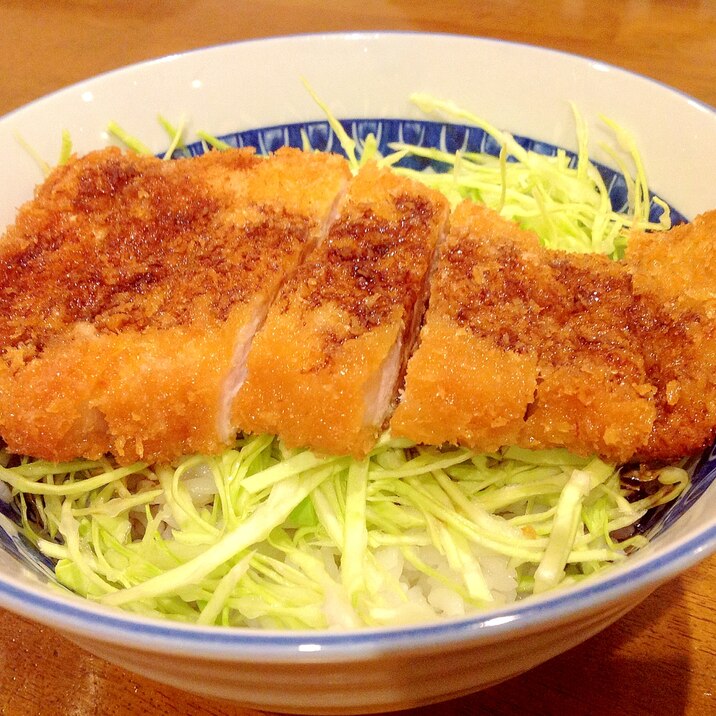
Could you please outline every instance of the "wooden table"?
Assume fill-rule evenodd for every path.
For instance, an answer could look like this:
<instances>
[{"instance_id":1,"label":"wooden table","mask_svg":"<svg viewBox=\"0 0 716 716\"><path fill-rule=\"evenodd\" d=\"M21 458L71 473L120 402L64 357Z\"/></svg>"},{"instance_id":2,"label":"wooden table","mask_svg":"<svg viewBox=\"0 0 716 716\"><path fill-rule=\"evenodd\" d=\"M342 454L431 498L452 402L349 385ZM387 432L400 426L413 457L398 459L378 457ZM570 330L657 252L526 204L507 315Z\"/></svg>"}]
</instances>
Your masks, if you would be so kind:
<instances>
[{"instance_id":1,"label":"wooden table","mask_svg":"<svg viewBox=\"0 0 716 716\"><path fill-rule=\"evenodd\" d=\"M244 1L212 0L207 2L144 0L128 2L89 0L4 0L0 5L0 114L67 84L128 63L203 46L247 38L300 32L357 29L394 29L450 32L503 38L562 49L617 64L675 86L709 104L716 105L716 4L708 0L674 3L669 0L631 0L617 4L607 0L522 0L475 2L432 0L305 0ZM487 691L411 714L584 714L637 715L716 714L716 558L711 558L661 589L625 618L588 642L521 677ZM126 672L84 652L55 633L4 612L0 624L0 713L7 715L169 713L257 716L257 712L185 693Z\"/></svg>"}]
</instances>

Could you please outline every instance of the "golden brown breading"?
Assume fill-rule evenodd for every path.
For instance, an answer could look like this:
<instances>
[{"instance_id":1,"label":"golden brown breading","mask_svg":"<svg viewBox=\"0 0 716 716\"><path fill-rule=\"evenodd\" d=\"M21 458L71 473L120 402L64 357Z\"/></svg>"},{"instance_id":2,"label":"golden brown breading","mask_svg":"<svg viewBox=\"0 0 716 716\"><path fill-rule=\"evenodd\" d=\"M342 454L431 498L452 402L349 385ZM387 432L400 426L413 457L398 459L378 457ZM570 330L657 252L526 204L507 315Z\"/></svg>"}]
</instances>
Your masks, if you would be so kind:
<instances>
[{"instance_id":1,"label":"golden brown breading","mask_svg":"<svg viewBox=\"0 0 716 716\"><path fill-rule=\"evenodd\" d=\"M391 423L392 433L430 444L457 443L481 450L492 450L507 443L531 447L564 447L581 454L595 453L615 461L673 459L700 450L712 437L715 423L713 322L695 307L694 301L662 300L644 247L652 242L663 248L673 235L644 237L635 241L634 254L650 267L638 269L636 258L616 263L602 256L568 254L541 248L536 237L477 205L465 203L456 209L431 287L430 306L418 349L408 364L405 392ZM674 275L661 252L663 282ZM684 258L692 250L693 239L684 238ZM715 285L713 277L704 281L703 290Z\"/></svg>"},{"instance_id":2,"label":"golden brown breading","mask_svg":"<svg viewBox=\"0 0 716 716\"><path fill-rule=\"evenodd\" d=\"M405 354L419 323L423 296L435 245L442 234L449 211L445 197L421 185L369 164L354 178L338 218L325 239L282 289L253 345L248 362L248 376L236 400L236 422L248 431L278 433L290 446L308 446L320 452L365 454L373 445L392 403Z\"/></svg>"},{"instance_id":3,"label":"golden brown breading","mask_svg":"<svg viewBox=\"0 0 716 716\"><path fill-rule=\"evenodd\" d=\"M526 299L532 286L540 287L544 282L539 243L536 237L519 230L516 225L470 203L463 203L452 213L449 235L440 250L437 266L431 281L429 307L416 352L409 361L405 389L391 422L391 433L437 446L444 442L469 446L490 451L506 444L516 443L527 406L531 403L536 385L536 357L531 349L530 314L540 308Z\"/></svg>"},{"instance_id":4,"label":"golden brown breading","mask_svg":"<svg viewBox=\"0 0 716 716\"><path fill-rule=\"evenodd\" d=\"M643 354L649 379L657 388L654 399L658 414L647 444L637 453L636 458L647 460L668 460L693 453L709 446L716 434L716 251L716 210L694 218L694 222L676 227L665 233L635 233L630 236L624 260L633 279L634 292L640 302L657 302L669 317L669 321L653 321L643 326L644 347Z\"/></svg>"},{"instance_id":5,"label":"golden brown breading","mask_svg":"<svg viewBox=\"0 0 716 716\"><path fill-rule=\"evenodd\" d=\"M119 462L171 460L185 453L218 451L240 430L278 433L291 446L309 446L321 452L365 455L384 424L420 324L434 250L447 223L448 205L440 194L369 164L352 180L335 222L336 205L351 177L346 161L336 156L283 149L266 159L242 149L169 163L108 148L55 169L0 242L0 433L12 451L57 460L113 454ZM390 425L393 433L431 444L452 443L490 451L508 443L535 448L558 446L615 460L667 461L706 448L716 432L716 211L664 234L633 233L624 261L545 250L535 236L486 209L467 201L456 209L430 287L430 310L408 368L404 393ZM268 320L248 352L268 310Z\"/></svg>"},{"instance_id":6,"label":"golden brown breading","mask_svg":"<svg viewBox=\"0 0 716 716\"><path fill-rule=\"evenodd\" d=\"M628 239L625 260L633 277L634 290L637 295L651 295L660 297L662 302L683 309L693 308L699 311L707 311L710 318L716 317L716 253L713 248L716 241L716 209L695 218L692 222L676 226L667 232L632 232Z\"/></svg>"},{"instance_id":7,"label":"golden brown breading","mask_svg":"<svg viewBox=\"0 0 716 716\"><path fill-rule=\"evenodd\" d=\"M54 171L20 213L0 244L0 432L12 451L55 460L112 453L120 462L168 460L191 451L215 451L234 436L229 420L230 402L241 380L247 346L285 274L293 270L320 235L336 199L350 176L344 159L283 149L268 159L256 157L252 150L238 150L167 162L106 149L72 161Z\"/></svg>"},{"instance_id":8,"label":"golden brown breading","mask_svg":"<svg viewBox=\"0 0 716 716\"><path fill-rule=\"evenodd\" d=\"M555 292L545 305L545 313L551 323L543 333L542 320L536 329L540 340L535 344L539 357L539 377L535 400L528 410L518 443L528 447L564 447L581 454L595 453L621 462L632 456L648 437L654 420L653 387L648 379L642 354L642 335L636 325L642 316L648 320L660 315L658 305L637 306L632 295L630 277L623 266L603 256L568 254L544 251L543 258L549 269Z\"/></svg>"}]
</instances>

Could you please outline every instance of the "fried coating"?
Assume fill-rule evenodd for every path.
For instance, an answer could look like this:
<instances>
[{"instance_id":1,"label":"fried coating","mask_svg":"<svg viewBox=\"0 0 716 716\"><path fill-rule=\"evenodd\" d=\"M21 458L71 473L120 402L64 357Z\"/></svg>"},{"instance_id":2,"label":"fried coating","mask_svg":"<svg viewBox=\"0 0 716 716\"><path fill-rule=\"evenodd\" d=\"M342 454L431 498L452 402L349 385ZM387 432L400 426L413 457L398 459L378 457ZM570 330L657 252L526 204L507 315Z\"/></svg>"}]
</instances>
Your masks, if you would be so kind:
<instances>
[{"instance_id":1,"label":"fried coating","mask_svg":"<svg viewBox=\"0 0 716 716\"><path fill-rule=\"evenodd\" d=\"M449 233L440 250L437 266L431 281L429 306L417 349L409 361L404 392L390 423L391 433L431 445L446 443L465 445L488 451L517 442L526 409L533 399L537 376L537 358L531 344L530 314L540 310L537 304L527 299L531 287L546 284L538 239L491 212L464 202L452 214Z\"/></svg>"},{"instance_id":2,"label":"fried coating","mask_svg":"<svg viewBox=\"0 0 716 716\"><path fill-rule=\"evenodd\" d=\"M434 248L443 234L449 208L443 195L368 163L354 179L338 217L327 236L283 287L251 349L246 380L236 399L236 423L249 431L279 434L289 446L308 446L317 451L362 456L372 447L392 405L401 373L419 326Z\"/></svg>"},{"instance_id":3,"label":"fried coating","mask_svg":"<svg viewBox=\"0 0 716 716\"><path fill-rule=\"evenodd\" d=\"M252 150L237 150L168 162L108 149L77 158L54 170L3 237L0 251L0 433L12 451L55 460L113 454L119 462L171 460L189 452L216 452L236 434L230 422L230 404L242 378L248 345L281 283L317 241L350 174L346 162L335 156L281 150L269 158L258 158Z\"/></svg>"},{"instance_id":4,"label":"fried coating","mask_svg":"<svg viewBox=\"0 0 716 716\"><path fill-rule=\"evenodd\" d=\"M634 292L638 295L658 296L663 303L673 307L669 310L680 309L687 310L691 308L711 318L716 318L716 254L713 249L716 238L716 209L696 217L692 222L675 226L667 232L632 232L628 240L624 259L633 278Z\"/></svg>"},{"instance_id":5,"label":"fried coating","mask_svg":"<svg viewBox=\"0 0 716 716\"><path fill-rule=\"evenodd\" d=\"M559 447L616 461L667 462L701 451L716 437L716 210L663 234L633 232L624 261L546 250L533 235L485 208L466 201L450 216L450 231L432 267L448 221L448 203L440 194L369 163L351 180L347 163L337 156L282 149L267 159L243 149L168 162L107 148L54 169L0 241L0 433L11 451L53 460L112 455L120 462L167 462L187 453L220 451L240 431L277 433L291 446L308 446L320 452L365 456L389 417L417 336L429 291L430 305L390 426L393 434L429 444L457 444L488 452L509 444L533 448Z\"/></svg>"},{"instance_id":6,"label":"fried coating","mask_svg":"<svg viewBox=\"0 0 716 716\"><path fill-rule=\"evenodd\" d=\"M643 302L658 302L672 319L668 322L652 322L641 326L644 343L643 355L649 380L657 388L654 398L657 416L647 444L637 452L636 459L648 461L667 461L708 448L716 436L716 252L716 211L711 211L695 218L693 222L675 227L667 232L635 232L629 238L624 259L632 278L635 295Z\"/></svg>"},{"instance_id":7,"label":"fried coating","mask_svg":"<svg viewBox=\"0 0 716 716\"><path fill-rule=\"evenodd\" d=\"M621 462L627 460L647 439L655 418L654 387L649 381L643 358L643 322L667 320L657 304L640 304L633 299L630 277L623 266L603 256L591 255L576 255L544 251L543 258L549 268L552 297L543 305L550 324L545 331L541 320L533 333L539 364L538 384L534 402L529 406L518 443L526 447L565 447L579 454L595 453L605 458Z\"/></svg>"},{"instance_id":8,"label":"fried coating","mask_svg":"<svg viewBox=\"0 0 716 716\"><path fill-rule=\"evenodd\" d=\"M648 234L637 238L625 261L616 263L603 256L570 254L544 249L536 237L477 204L463 203L452 216L450 233L442 250L431 286L430 306L417 350L408 365L404 394L391 422L392 433L430 444L453 443L488 452L508 443L532 448L565 447L578 454L597 454L612 461L676 459L700 450L712 439L716 415L713 411L713 321L707 317L705 294L716 277L705 277L686 303L678 291L661 292L658 284L672 281L668 246L671 239L682 240L679 228L664 236ZM679 262L698 249L693 236L683 236L683 257L677 252L673 261ZM697 221L689 232L700 232L706 242L714 232ZM660 280L653 277L656 258L662 262ZM692 269L694 258L680 268L687 277Z\"/></svg>"}]
</instances>

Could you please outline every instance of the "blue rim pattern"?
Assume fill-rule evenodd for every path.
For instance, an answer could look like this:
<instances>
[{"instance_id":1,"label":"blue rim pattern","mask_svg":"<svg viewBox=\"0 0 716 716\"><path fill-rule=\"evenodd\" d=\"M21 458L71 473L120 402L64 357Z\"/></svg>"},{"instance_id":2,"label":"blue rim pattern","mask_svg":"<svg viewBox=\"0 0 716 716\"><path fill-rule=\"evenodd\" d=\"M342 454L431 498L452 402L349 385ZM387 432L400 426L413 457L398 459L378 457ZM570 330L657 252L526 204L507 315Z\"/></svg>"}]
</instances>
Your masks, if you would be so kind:
<instances>
[{"instance_id":1,"label":"blue rim pattern","mask_svg":"<svg viewBox=\"0 0 716 716\"><path fill-rule=\"evenodd\" d=\"M541 598L532 598L486 614L476 613L461 619L397 628L369 629L347 633L315 632L270 632L240 628L202 627L146 619L118 610L93 611L88 602L72 595L67 599L53 598L0 579L0 599L5 605L46 622L62 616L66 630L81 632L89 628L96 637L162 649L180 649L188 644L201 653L248 659L253 657L281 659L353 657L367 649L382 652L403 649L411 645L425 647L472 639L487 630L493 636L512 629L517 623L522 627L544 623L567 610L573 613L588 607L599 599L614 600L636 590L650 588L716 550L716 524L665 553L630 567L628 581L622 577L621 570L613 570L597 581ZM407 142L451 151L486 152L496 155L500 150L492 138L479 128L425 121L388 119L355 119L342 122L360 149L370 133L376 137L381 154L389 154L392 142ZM304 134L314 149L344 153L327 121L274 126L230 134L220 138L232 147L254 146L262 154L284 146L302 147ZM646 527L653 536L669 527L704 494L716 478L716 445L698 461L690 490L673 505L655 516ZM16 512L0 500L0 545L45 582L52 579L48 561L15 529ZM623 176L603 165L597 165L615 207L625 209L627 190ZM557 146L518 135L515 139L526 149L554 156ZM174 156L192 156L205 152L205 146L198 142L176 151ZM428 160L411 159L400 164L414 169L441 168ZM652 202L651 217L655 221L662 210ZM676 223L686 219L672 208L672 220ZM573 162L576 154L567 151Z\"/></svg>"},{"instance_id":2,"label":"blue rim pattern","mask_svg":"<svg viewBox=\"0 0 716 716\"><path fill-rule=\"evenodd\" d=\"M376 138L379 153L384 156L392 153L391 144L412 144L422 147L437 148L448 153L463 152L487 153L493 156L499 156L500 147L494 138L479 127L422 120L386 119L363 119L341 119L344 129L356 144L359 155L370 134ZM254 147L259 154L267 154L284 146L303 148L304 136L312 149L346 155L328 121L315 121L279 125L222 135L219 139L233 147ZM626 212L628 205L628 189L623 175L603 164L594 163L603 179L613 206L617 212ZM576 162L576 154L550 143L540 141L521 135L514 135L514 139L523 149L552 157L559 151L565 151L573 166ZM436 171L445 171L445 165L426 158L408 157L401 161L398 166L421 171L429 168ZM203 142L195 142L175 151L172 157L195 156L207 151ZM650 209L650 219L657 222L662 209L652 201ZM687 221L683 215L671 206L672 223L680 223Z\"/></svg>"},{"instance_id":3,"label":"blue rim pattern","mask_svg":"<svg viewBox=\"0 0 716 716\"><path fill-rule=\"evenodd\" d=\"M55 599L0 581L0 596L8 607L22 608L23 613L41 621L49 615L66 619L62 627L70 631L89 631L97 638L159 649L181 649L189 645L197 656L214 655L241 660L260 658L295 660L302 658L351 658L370 649L376 652L401 650L411 645L427 648L449 643L471 641L487 629L491 635L498 635L517 627L539 626L566 612L576 613L600 600L616 600L628 593L652 588L716 550L716 525L708 529L660 557L638 565L630 571L628 579L614 572L594 583L553 594L547 599L534 598L485 616L476 615L455 621L447 621L409 627L359 631L344 633L317 632L275 633L244 629L204 628L148 620L125 613L107 611L100 614L89 610L77 596L67 600Z\"/></svg>"}]
</instances>

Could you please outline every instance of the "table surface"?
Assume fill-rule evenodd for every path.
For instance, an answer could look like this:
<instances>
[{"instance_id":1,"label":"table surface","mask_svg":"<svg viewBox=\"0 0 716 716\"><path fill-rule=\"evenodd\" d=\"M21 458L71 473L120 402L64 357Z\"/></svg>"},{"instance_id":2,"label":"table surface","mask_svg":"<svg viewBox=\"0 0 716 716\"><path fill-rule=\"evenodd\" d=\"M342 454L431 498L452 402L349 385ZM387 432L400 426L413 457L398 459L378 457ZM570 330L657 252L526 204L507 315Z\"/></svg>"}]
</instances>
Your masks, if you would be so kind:
<instances>
[{"instance_id":1,"label":"table surface","mask_svg":"<svg viewBox=\"0 0 716 716\"><path fill-rule=\"evenodd\" d=\"M556 48L613 63L670 84L716 107L716 4L710 0L627 0L617 3L607 0L515 0L476 2L433 0L305 0L211 1L109 0L5 0L0 5L0 115L67 84L129 63L194 48L248 38L304 32L373 29L436 31L495 37ZM580 646L522 676L478 694L407 714L630 714L716 714L716 557L712 557L663 587L616 624ZM88 654L49 629L0 610L0 714L72 714L171 713L258 716L258 712L190 694L145 680Z\"/></svg>"}]
</instances>

